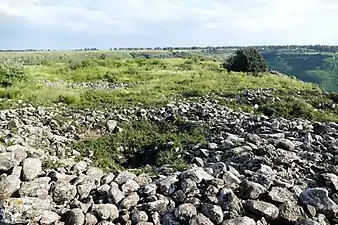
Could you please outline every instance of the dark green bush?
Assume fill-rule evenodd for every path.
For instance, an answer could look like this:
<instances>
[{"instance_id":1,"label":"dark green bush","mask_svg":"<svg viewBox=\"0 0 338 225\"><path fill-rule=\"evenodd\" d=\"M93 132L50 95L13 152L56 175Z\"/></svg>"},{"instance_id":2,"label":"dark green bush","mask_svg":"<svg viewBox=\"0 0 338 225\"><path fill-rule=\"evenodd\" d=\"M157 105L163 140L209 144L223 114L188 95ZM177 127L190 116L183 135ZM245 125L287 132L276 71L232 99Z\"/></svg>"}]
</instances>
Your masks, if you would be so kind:
<instances>
[{"instance_id":1,"label":"dark green bush","mask_svg":"<svg viewBox=\"0 0 338 225\"><path fill-rule=\"evenodd\" d=\"M91 67L99 65L97 64L99 63L95 60L87 59L86 60L78 61L71 60L67 63L69 63L69 68L72 70L76 70L78 69Z\"/></svg>"},{"instance_id":2,"label":"dark green bush","mask_svg":"<svg viewBox=\"0 0 338 225\"><path fill-rule=\"evenodd\" d=\"M107 71L103 77L103 79L110 83L116 83L118 79L117 76L118 76L115 72L109 71L108 72Z\"/></svg>"},{"instance_id":3,"label":"dark green bush","mask_svg":"<svg viewBox=\"0 0 338 225\"><path fill-rule=\"evenodd\" d=\"M267 62L255 48L247 47L249 48L246 48L240 49L235 52L235 54L231 55L222 66L228 71L241 72L253 73L255 75L260 74L258 73L266 72L268 68L268 64Z\"/></svg>"},{"instance_id":4,"label":"dark green bush","mask_svg":"<svg viewBox=\"0 0 338 225\"><path fill-rule=\"evenodd\" d=\"M73 94L62 94L58 96L57 103L64 103L68 105L74 104L79 102L80 100L81 99L77 96Z\"/></svg>"},{"instance_id":5,"label":"dark green bush","mask_svg":"<svg viewBox=\"0 0 338 225\"><path fill-rule=\"evenodd\" d=\"M338 104L338 93L335 93L333 92L329 94L330 99L335 103Z\"/></svg>"},{"instance_id":6,"label":"dark green bush","mask_svg":"<svg viewBox=\"0 0 338 225\"><path fill-rule=\"evenodd\" d=\"M191 97L202 97L206 94L205 93L203 90L197 89L193 89L195 90L189 90L182 93L183 96L188 98Z\"/></svg>"},{"instance_id":7,"label":"dark green bush","mask_svg":"<svg viewBox=\"0 0 338 225\"><path fill-rule=\"evenodd\" d=\"M0 85L4 87L8 87L13 85L13 84L18 82L25 81L28 79L28 74L23 67L24 66L6 63L4 64L0 64Z\"/></svg>"}]
</instances>

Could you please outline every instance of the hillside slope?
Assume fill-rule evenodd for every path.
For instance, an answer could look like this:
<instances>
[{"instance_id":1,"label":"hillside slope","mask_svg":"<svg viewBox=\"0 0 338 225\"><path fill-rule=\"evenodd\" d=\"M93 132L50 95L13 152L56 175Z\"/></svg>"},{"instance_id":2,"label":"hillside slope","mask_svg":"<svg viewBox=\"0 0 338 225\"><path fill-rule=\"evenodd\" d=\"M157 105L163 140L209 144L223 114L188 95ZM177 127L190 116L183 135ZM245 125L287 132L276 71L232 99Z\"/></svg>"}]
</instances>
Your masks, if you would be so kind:
<instances>
[{"instance_id":1,"label":"hillside slope","mask_svg":"<svg viewBox=\"0 0 338 225\"><path fill-rule=\"evenodd\" d=\"M290 54L282 53L267 52L262 54L264 58L268 61L270 68L274 69L286 74L290 74L295 76L300 79L307 82L312 82L317 84L325 90L331 92L338 92L338 54L315 53L317 54L300 54L294 53Z\"/></svg>"}]
</instances>

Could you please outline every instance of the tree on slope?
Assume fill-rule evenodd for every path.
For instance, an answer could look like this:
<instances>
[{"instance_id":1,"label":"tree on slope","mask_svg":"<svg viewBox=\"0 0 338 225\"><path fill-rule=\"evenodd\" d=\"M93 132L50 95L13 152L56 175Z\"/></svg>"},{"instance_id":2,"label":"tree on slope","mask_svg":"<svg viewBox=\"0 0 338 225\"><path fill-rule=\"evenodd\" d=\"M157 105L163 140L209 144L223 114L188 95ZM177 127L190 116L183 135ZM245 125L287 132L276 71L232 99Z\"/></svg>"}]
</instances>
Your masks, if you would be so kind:
<instances>
[{"instance_id":1,"label":"tree on slope","mask_svg":"<svg viewBox=\"0 0 338 225\"><path fill-rule=\"evenodd\" d=\"M263 72L267 72L268 68L268 64L267 62L258 51L257 49L250 47L246 47L248 48L239 49L232 55L229 57L223 65L223 67L229 71L240 72L245 72L252 73L256 75Z\"/></svg>"}]
</instances>

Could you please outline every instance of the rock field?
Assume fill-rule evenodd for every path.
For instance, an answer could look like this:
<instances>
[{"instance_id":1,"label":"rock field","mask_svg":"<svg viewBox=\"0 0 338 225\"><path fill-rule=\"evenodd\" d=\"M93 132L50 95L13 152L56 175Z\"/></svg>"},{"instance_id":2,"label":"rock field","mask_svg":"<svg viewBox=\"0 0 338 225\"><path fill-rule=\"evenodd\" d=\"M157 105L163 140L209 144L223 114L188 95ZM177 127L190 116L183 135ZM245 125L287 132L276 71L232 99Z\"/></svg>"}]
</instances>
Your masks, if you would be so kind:
<instances>
[{"instance_id":1,"label":"rock field","mask_svg":"<svg viewBox=\"0 0 338 225\"><path fill-rule=\"evenodd\" d=\"M166 225L184 224L199 225L219 224L226 225L257 225L278 224L319 225L338 224L338 124L313 122L300 119L288 120L281 118L267 117L232 111L214 100L201 99L197 102L187 101L178 101L161 108L154 109L134 108L123 109L89 110L71 109L61 104L50 107L35 107L21 102L15 108L0 111L0 136L2 143L0 150L0 190L1 197L0 224L107 225L111 224ZM145 174L136 175L128 171L122 171L115 173L106 173L102 170L91 166L90 157L77 162L76 158L80 153L70 148L70 143L84 139L89 132L100 134L123 132L119 124L142 118L154 121L174 122L179 116L191 122L207 125L211 129L207 144L197 145L185 151L190 161L190 168L184 171L163 172L158 178ZM62 162L63 166L56 169L44 169L43 164L47 161Z\"/></svg>"}]
</instances>

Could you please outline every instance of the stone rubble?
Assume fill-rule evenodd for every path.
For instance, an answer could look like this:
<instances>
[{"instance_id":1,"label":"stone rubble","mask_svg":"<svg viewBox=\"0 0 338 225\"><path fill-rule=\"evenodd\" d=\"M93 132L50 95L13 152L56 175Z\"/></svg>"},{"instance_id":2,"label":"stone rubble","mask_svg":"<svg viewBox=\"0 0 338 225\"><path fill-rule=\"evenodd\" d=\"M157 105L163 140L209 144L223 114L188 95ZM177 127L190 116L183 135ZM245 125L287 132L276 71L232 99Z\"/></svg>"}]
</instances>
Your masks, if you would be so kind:
<instances>
[{"instance_id":1,"label":"stone rubble","mask_svg":"<svg viewBox=\"0 0 338 225\"><path fill-rule=\"evenodd\" d=\"M60 87L60 86L69 88L78 89L85 89L104 90L115 90L123 88L128 88L132 87L136 85L142 84L142 82L124 83L113 83L100 81L96 82L68 82L60 80L58 81L43 80L39 80L40 83L46 86L55 87Z\"/></svg>"},{"instance_id":2,"label":"stone rubble","mask_svg":"<svg viewBox=\"0 0 338 225\"><path fill-rule=\"evenodd\" d=\"M214 101L200 100L199 102L179 101L158 109L143 109L139 107L126 109L87 110L71 109L60 105L53 107L35 107L23 103L17 108L0 111L0 135L2 142L0 156L0 224L54 224L58 225L111 224L149 225L168 224L184 224L261 225L274 224L321 225L338 224L338 124L312 122L301 119L288 120L281 118L267 117L232 111ZM154 177L144 174L136 175L129 171L106 173L92 166L90 158L79 162L75 160L79 153L72 151L70 143L84 139L88 130L101 134L124 131L118 128L122 123L143 118L154 121L173 121L179 117L197 123L205 124L211 128L208 145L201 144L185 151L192 161L188 169ZM52 160L64 163L55 169L44 169L43 163Z\"/></svg>"}]
</instances>

